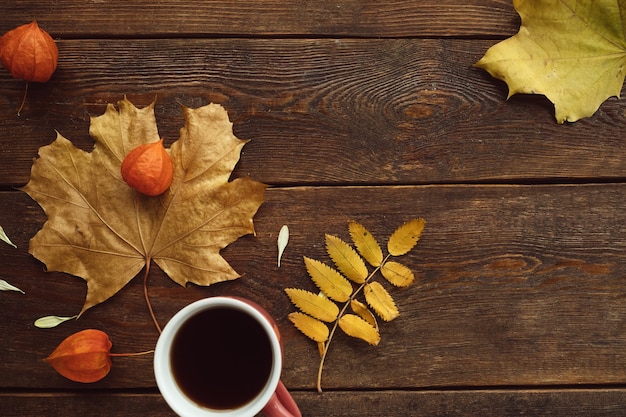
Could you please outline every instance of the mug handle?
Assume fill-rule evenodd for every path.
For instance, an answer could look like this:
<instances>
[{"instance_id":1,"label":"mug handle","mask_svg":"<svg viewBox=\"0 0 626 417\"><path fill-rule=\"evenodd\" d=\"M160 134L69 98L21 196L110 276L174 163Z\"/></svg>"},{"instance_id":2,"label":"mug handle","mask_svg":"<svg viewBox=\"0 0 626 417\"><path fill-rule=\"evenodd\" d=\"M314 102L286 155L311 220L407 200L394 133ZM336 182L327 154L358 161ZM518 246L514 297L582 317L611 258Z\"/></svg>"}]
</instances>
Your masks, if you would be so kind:
<instances>
[{"instance_id":1,"label":"mug handle","mask_svg":"<svg viewBox=\"0 0 626 417\"><path fill-rule=\"evenodd\" d=\"M276 390L267 404L262 411L266 417L302 417L301 413L297 405L284 385L280 380L276 389Z\"/></svg>"}]
</instances>

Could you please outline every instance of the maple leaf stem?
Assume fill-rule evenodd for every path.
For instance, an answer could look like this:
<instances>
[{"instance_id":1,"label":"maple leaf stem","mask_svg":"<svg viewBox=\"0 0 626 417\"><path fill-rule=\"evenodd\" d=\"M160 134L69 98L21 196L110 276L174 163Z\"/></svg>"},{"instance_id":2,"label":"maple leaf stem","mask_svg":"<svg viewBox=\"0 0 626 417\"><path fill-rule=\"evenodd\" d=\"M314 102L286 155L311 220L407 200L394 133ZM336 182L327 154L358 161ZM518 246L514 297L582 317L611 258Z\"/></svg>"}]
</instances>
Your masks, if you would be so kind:
<instances>
[{"instance_id":1,"label":"maple leaf stem","mask_svg":"<svg viewBox=\"0 0 626 417\"><path fill-rule=\"evenodd\" d=\"M28 88L29 84L28 81L26 81L25 86L23 98L21 103L20 106L17 111L17 115L18 117L22 115L20 114L25 104L25 103L27 96Z\"/></svg>"},{"instance_id":2,"label":"maple leaf stem","mask_svg":"<svg viewBox=\"0 0 626 417\"><path fill-rule=\"evenodd\" d=\"M160 335L162 330L157 320L155 315L149 298L147 284L147 279L149 274L151 261L149 258L146 261L146 265L145 270L143 284L144 295L150 315L157 330Z\"/></svg>"},{"instance_id":3,"label":"maple leaf stem","mask_svg":"<svg viewBox=\"0 0 626 417\"><path fill-rule=\"evenodd\" d=\"M386 256L379 266L375 268L358 288L351 294L349 298L344 304L338 315L330 332L328 339L324 345L324 347L318 370L317 383L317 389L318 393L322 393L321 382L324 364L330 344L337 329L339 321L344 314L350 304L363 289L372 279L376 273L381 269L386 262L392 255L388 254Z\"/></svg>"}]
</instances>

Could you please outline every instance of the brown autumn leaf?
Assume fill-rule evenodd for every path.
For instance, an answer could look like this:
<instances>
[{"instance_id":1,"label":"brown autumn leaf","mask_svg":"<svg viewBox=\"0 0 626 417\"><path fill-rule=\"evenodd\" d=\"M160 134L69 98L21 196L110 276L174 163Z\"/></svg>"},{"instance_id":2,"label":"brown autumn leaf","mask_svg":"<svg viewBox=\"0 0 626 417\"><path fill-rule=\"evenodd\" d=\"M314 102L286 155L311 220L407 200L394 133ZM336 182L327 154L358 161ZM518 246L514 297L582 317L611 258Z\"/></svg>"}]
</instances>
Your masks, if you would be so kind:
<instances>
[{"instance_id":1,"label":"brown autumn leaf","mask_svg":"<svg viewBox=\"0 0 626 417\"><path fill-rule=\"evenodd\" d=\"M22 189L41 205L48 218L42 229L31 239L29 252L47 265L48 271L61 271L81 277L87 281L87 297L80 313L112 297L153 260L173 280L184 287L189 282L204 286L240 277L218 252L241 236L254 232L253 217L263 201L265 185L247 178L229 179L246 141L236 138L226 112L220 105L212 104L195 109L183 108L185 125L180 132L180 137L169 150L174 167L174 177L170 188L157 198L140 195L123 181L120 170L122 161L127 153L141 144L159 140L153 104L139 110L125 98L118 104L119 110L109 103L104 115L91 118L90 135L96 140L93 152L83 152L59 134L52 144L40 148L39 157L33 164L30 181Z\"/></svg>"}]
</instances>

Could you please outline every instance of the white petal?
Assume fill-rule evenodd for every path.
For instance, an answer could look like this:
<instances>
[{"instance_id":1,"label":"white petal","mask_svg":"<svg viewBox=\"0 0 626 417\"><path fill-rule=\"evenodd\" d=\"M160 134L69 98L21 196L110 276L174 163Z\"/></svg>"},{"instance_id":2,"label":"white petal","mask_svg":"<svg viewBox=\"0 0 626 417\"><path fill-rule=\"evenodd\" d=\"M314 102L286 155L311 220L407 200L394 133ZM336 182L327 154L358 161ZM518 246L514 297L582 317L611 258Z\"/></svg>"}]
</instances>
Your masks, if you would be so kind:
<instances>
[{"instance_id":1,"label":"white petal","mask_svg":"<svg viewBox=\"0 0 626 417\"><path fill-rule=\"evenodd\" d=\"M15 248L17 248L17 246L9 239L1 225L0 227L0 240L1 240L14 247Z\"/></svg>"},{"instance_id":2,"label":"white petal","mask_svg":"<svg viewBox=\"0 0 626 417\"><path fill-rule=\"evenodd\" d=\"M0 290L7 291L15 291L20 292L23 294L25 294L25 292L18 288L10 284L4 280L0 279Z\"/></svg>"},{"instance_id":3,"label":"white petal","mask_svg":"<svg viewBox=\"0 0 626 417\"><path fill-rule=\"evenodd\" d=\"M280 267L282 254L288 243L289 237L289 230L287 225L283 225L280 230L277 243L278 245L278 267Z\"/></svg>"},{"instance_id":4,"label":"white petal","mask_svg":"<svg viewBox=\"0 0 626 417\"><path fill-rule=\"evenodd\" d=\"M34 325L39 328L53 328L66 321L76 318L76 315L71 317L49 316L41 317L34 322Z\"/></svg>"}]
</instances>

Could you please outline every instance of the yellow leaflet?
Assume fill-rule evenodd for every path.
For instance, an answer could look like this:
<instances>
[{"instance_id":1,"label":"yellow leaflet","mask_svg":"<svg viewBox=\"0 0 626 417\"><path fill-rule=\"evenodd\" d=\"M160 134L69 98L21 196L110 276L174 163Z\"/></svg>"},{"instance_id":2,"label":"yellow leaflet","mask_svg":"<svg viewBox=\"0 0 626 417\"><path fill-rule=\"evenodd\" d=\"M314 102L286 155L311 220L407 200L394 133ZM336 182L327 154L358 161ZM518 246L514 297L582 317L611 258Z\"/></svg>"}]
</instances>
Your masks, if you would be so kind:
<instances>
[{"instance_id":1,"label":"yellow leaflet","mask_svg":"<svg viewBox=\"0 0 626 417\"><path fill-rule=\"evenodd\" d=\"M409 252L416 244L420 237L425 225L425 220L421 218L412 220L404 224L394 231L389 240L388 245L388 251L390 255L395 256L403 255Z\"/></svg>"},{"instance_id":2,"label":"yellow leaflet","mask_svg":"<svg viewBox=\"0 0 626 417\"><path fill-rule=\"evenodd\" d=\"M355 299L353 299L350 305L353 312L366 321L373 327L378 330L378 324L376 318L372 312L368 309L366 305Z\"/></svg>"},{"instance_id":3,"label":"yellow leaflet","mask_svg":"<svg viewBox=\"0 0 626 417\"><path fill-rule=\"evenodd\" d=\"M347 301L352 293L352 284L336 270L319 261L310 258L304 257L304 261L308 272L316 286L329 298L338 302L343 302Z\"/></svg>"},{"instance_id":4,"label":"yellow leaflet","mask_svg":"<svg viewBox=\"0 0 626 417\"><path fill-rule=\"evenodd\" d=\"M414 275L412 271L407 267L397 262L393 261L387 261L381 268L381 274L392 284L399 287L405 287L410 285L414 280Z\"/></svg>"},{"instance_id":5,"label":"yellow leaflet","mask_svg":"<svg viewBox=\"0 0 626 417\"><path fill-rule=\"evenodd\" d=\"M327 322L331 322L335 320L339 313L339 309L335 303L326 298L305 290L292 288L285 289L285 291L291 300L293 304L303 312L317 319Z\"/></svg>"},{"instance_id":6,"label":"yellow leaflet","mask_svg":"<svg viewBox=\"0 0 626 417\"><path fill-rule=\"evenodd\" d=\"M341 273L351 280L359 284L364 282L368 275L367 267L363 260L351 246L339 238L331 235L326 234L326 248L329 255L334 262Z\"/></svg>"},{"instance_id":7,"label":"yellow leaflet","mask_svg":"<svg viewBox=\"0 0 626 417\"><path fill-rule=\"evenodd\" d=\"M317 342L324 342L328 339L329 333L328 327L322 322L303 313L297 312L293 312L288 315L289 320L294 324L297 329L301 331L304 335Z\"/></svg>"},{"instance_id":8,"label":"yellow leaflet","mask_svg":"<svg viewBox=\"0 0 626 417\"><path fill-rule=\"evenodd\" d=\"M377 267L381 265L383 259L383 255L381 247L373 236L364 226L357 222L351 221L349 224L349 231L352 239L358 251L368 263L375 267Z\"/></svg>"},{"instance_id":9,"label":"yellow leaflet","mask_svg":"<svg viewBox=\"0 0 626 417\"><path fill-rule=\"evenodd\" d=\"M352 314L346 314L340 318L338 323L340 328L349 336L361 339L372 345L378 345L381 338L379 332L373 326L363 319L356 315Z\"/></svg>"},{"instance_id":10,"label":"yellow leaflet","mask_svg":"<svg viewBox=\"0 0 626 417\"><path fill-rule=\"evenodd\" d=\"M392 297L383 287L379 282L371 282L365 286L364 291L365 298L367 302L382 319L386 321L391 321L399 315L399 312Z\"/></svg>"}]
</instances>

